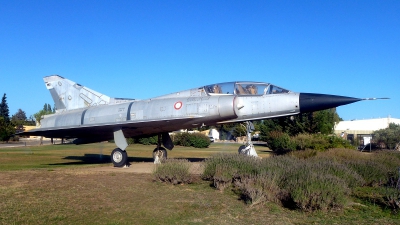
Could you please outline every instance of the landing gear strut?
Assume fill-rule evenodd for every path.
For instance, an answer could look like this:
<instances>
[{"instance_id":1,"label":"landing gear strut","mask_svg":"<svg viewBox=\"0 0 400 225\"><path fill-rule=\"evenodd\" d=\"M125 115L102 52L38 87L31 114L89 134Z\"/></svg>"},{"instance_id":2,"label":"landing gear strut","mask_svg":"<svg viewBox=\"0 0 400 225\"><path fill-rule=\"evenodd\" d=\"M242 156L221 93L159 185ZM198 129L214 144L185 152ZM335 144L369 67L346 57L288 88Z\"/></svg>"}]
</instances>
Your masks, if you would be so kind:
<instances>
[{"instance_id":1,"label":"landing gear strut","mask_svg":"<svg viewBox=\"0 0 400 225\"><path fill-rule=\"evenodd\" d=\"M125 167L123 166L129 167L130 163L128 161L128 156L126 151L125 150L128 145L124 136L123 132L121 128L116 128L114 131L114 141L118 148L114 149L111 154L111 160L115 168L116 167Z\"/></svg>"},{"instance_id":2,"label":"landing gear strut","mask_svg":"<svg viewBox=\"0 0 400 225\"><path fill-rule=\"evenodd\" d=\"M169 149L167 150L172 150L174 146L172 141L168 133L161 133L163 134L158 134L158 139L157 146L154 150L153 152L153 156L154 164L158 164L162 162L163 160L167 159L167 152L165 148ZM160 147L162 143L164 147Z\"/></svg>"},{"instance_id":3,"label":"landing gear strut","mask_svg":"<svg viewBox=\"0 0 400 225\"><path fill-rule=\"evenodd\" d=\"M241 154L251 156L258 157L253 144L251 140L251 133L254 129L254 126L252 122L248 121L246 121L244 127L245 125L247 135L245 136L247 136L245 145L241 145L238 150L238 153Z\"/></svg>"},{"instance_id":4,"label":"landing gear strut","mask_svg":"<svg viewBox=\"0 0 400 225\"><path fill-rule=\"evenodd\" d=\"M156 147L153 152L153 156L154 164L160 164L163 160L167 159L167 152L165 148L161 147Z\"/></svg>"},{"instance_id":5,"label":"landing gear strut","mask_svg":"<svg viewBox=\"0 0 400 225\"><path fill-rule=\"evenodd\" d=\"M155 148L153 152L153 156L154 164L160 164L163 160L167 159L167 152L165 148L161 147L162 139L162 134L158 134L158 138L157 147Z\"/></svg>"}]
</instances>

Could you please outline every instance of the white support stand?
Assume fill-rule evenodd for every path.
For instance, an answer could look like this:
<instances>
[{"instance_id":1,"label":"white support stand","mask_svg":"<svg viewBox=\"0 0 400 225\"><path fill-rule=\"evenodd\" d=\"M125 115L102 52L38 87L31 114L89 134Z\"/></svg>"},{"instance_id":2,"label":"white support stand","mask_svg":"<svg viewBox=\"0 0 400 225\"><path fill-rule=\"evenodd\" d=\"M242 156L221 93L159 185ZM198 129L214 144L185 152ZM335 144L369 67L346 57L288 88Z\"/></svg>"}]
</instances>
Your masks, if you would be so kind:
<instances>
[{"instance_id":1,"label":"white support stand","mask_svg":"<svg viewBox=\"0 0 400 225\"><path fill-rule=\"evenodd\" d=\"M242 154L255 157L258 157L258 154L257 154L253 144L251 140L251 133L254 129L254 125L251 123L252 122L246 121L246 126L247 139L245 145L240 147L239 150L239 154Z\"/></svg>"}]
</instances>

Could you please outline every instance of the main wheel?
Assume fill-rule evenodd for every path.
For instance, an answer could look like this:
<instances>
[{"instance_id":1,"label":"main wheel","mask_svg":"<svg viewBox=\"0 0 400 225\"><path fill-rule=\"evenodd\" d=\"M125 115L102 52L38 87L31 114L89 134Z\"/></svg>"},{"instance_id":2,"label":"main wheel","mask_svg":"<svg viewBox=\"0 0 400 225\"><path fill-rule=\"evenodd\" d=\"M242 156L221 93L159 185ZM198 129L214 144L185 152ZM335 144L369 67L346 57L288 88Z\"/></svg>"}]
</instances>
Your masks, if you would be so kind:
<instances>
[{"instance_id":1,"label":"main wheel","mask_svg":"<svg viewBox=\"0 0 400 225\"><path fill-rule=\"evenodd\" d=\"M120 148L117 148L113 150L111 154L111 160L115 168L116 167L122 167L126 165L128 157L126 151L121 150Z\"/></svg>"},{"instance_id":2,"label":"main wheel","mask_svg":"<svg viewBox=\"0 0 400 225\"><path fill-rule=\"evenodd\" d=\"M167 159L167 152L165 148L161 147L159 148L155 148L153 152L153 157L154 163L161 163L161 161Z\"/></svg>"}]
</instances>

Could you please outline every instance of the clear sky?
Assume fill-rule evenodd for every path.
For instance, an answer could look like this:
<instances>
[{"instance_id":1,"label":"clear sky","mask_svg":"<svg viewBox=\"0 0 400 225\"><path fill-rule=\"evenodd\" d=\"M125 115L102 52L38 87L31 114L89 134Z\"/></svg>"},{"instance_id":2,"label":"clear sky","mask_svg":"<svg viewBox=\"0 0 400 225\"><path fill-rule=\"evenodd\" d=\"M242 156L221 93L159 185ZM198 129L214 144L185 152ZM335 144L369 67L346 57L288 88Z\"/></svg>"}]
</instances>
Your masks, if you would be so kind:
<instances>
[{"instance_id":1,"label":"clear sky","mask_svg":"<svg viewBox=\"0 0 400 225\"><path fill-rule=\"evenodd\" d=\"M390 100L360 102L338 108L339 116L346 120L391 117L400 118L400 1L395 0L375 1L330 0L322 1L301 0L225 1L220 0L178 1L147 1L41 0L0 0L0 95L6 94L11 117L19 108L25 111L28 117L42 109L45 102L53 106L53 101L42 80L44 76L57 74L109 96L143 99L213 83L239 80L268 82L296 92L323 93L363 98L368 97L390 97Z\"/></svg>"}]
</instances>

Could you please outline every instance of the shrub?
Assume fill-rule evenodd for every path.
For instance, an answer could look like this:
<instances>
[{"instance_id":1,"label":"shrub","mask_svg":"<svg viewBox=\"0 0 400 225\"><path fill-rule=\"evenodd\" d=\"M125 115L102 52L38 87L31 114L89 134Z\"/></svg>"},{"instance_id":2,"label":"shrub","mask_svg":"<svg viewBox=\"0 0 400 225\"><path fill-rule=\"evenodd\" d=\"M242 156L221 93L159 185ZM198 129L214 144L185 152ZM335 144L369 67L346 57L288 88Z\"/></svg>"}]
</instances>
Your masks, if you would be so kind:
<instances>
[{"instance_id":1,"label":"shrub","mask_svg":"<svg viewBox=\"0 0 400 225\"><path fill-rule=\"evenodd\" d=\"M326 151L322 154L318 154L318 157L323 157L328 158L332 160L336 160L342 162L351 161L359 159L367 159L370 157L369 156L362 153L353 149L345 149L333 148Z\"/></svg>"},{"instance_id":2,"label":"shrub","mask_svg":"<svg viewBox=\"0 0 400 225\"><path fill-rule=\"evenodd\" d=\"M385 167L385 169L387 172L391 172L396 171L399 166L400 168L400 152L396 151L380 151L376 153L373 156L374 161L375 161Z\"/></svg>"},{"instance_id":3,"label":"shrub","mask_svg":"<svg viewBox=\"0 0 400 225\"><path fill-rule=\"evenodd\" d=\"M175 145L186 146L191 146L190 135L189 133L178 133L174 135L173 141Z\"/></svg>"},{"instance_id":4,"label":"shrub","mask_svg":"<svg viewBox=\"0 0 400 225\"><path fill-rule=\"evenodd\" d=\"M313 157L315 157L317 155L317 151L316 150L312 150L311 149L307 150L302 150L296 151L292 151L290 155L297 158L302 159L307 159Z\"/></svg>"},{"instance_id":5,"label":"shrub","mask_svg":"<svg viewBox=\"0 0 400 225\"><path fill-rule=\"evenodd\" d=\"M353 195L358 198L370 203L379 205L383 208L387 208L391 209L394 213L398 213L400 209L400 186L399 174L395 173L389 173L387 178L388 178L387 182L383 188L383 186L377 187L368 187L368 186L356 188Z\"/></svg>"},{"instance_id":6,"label":"shrub","mask_svg":"<svg viewBox=\"0 0 400 225\"><path fill-rule=\"evenodd\" d=\"M397 213L400 209L400 168L395 172L389 172L388 175L388 180L386 185L385 200L386 205L392 209L393 211Z\"/></svg>"},{"instance_id":7,"label":"shrub","mask_svg":"<svg viewBox=\"0 0 400 225\"><path fill-rule=\"evenodd\" d=\"M9 141L18 142L19 140L19 136L15 135L13 137L12 135L9 139Z\"/></svg>"},{"instance_id":8,"label":"shrub","mask_svg":"<svg viewBox=\"0 0 400 225\"><path fill-rule=\"evenodd\" d=\"M386 181L386 177L389 171L385 167L385 166L373 160L369 159L358 159L346 162L348 165L350 167L363 177L365 181L365 185L372 186L379 186L385 183Z\"/></svg>"},{"instance_id":9,"label":"shrub","mask_svg":"<svg viewBox=\"0 0 400 225\"><path fill-rule=\"evenodd\" d=\"M312 149L320 151L326 150L332 148L348 148L353 149L354 147L347 141L339 137L333 135L311 134L300 134L292 138L292 142L296 145L296 149L301 150Z\"/></svg>"},{"instance_id":10,"label":"shrub","mask_svg":"<svg viewBox=\"0 0 400 225\"><path fill-rule=\"evenodd\" d=\"M204 161L204 170L202 176L203 179L208 180L213 180L215 175L217 172L217 167L222 165L226 165L225 168L229 168L236 171L236 176L252 174L256 173L257 168L257 164L259 164L261 160L257 158L238 154L218 154L213 157L209 158Z\"/></svg>"},{"instance_id":11,"label":"shrub","mask_svg":"<svg viewBox=\"0 0 400 225\"><path fill-rule=\"evenodd\" d=\"M331 159L325 158L319 158L317 157L311 161L309 160L306 162L308 167L310 167L310 170L316 172L323 174L328 174L337 177L341 179L345 182L348 187L352 189L358 186L361 186L365 184L365 181L361 175L360 175L345 164Z\"/></svg>"},{"instance_id":12,"label":"shrub","mask_svg":"<svg viewBox=\"0 0 400 225\"><path fill-rule=\"evenodd\" d=\"M371 155L367 155L362 153L355 150L345 149L331 149L323 154L316 156L319 158L325 158L326 160L335 161L345 165L352 170L358 174L364 179L364 183L361 185L378 185L382 183L386 176L387 172L383 167L383 166L377 163L371 159Z\"/></svg>"},{"instance_id":13,"label":"shrub","mask_svg":"<svg viewBox=\"0 0 400 225\"><path fill-rule=\"evenodd\" d=\"M158 137L156 136L151 136L153 137L148 137L140 138L136 139L136 142L144 145L157 145L158 143Z\"/></svg>"},{"instance_id":14,"label":"shrub","mask_svg":"<svg viewBox=\"0 0 400 225\"><path fill-rule=\"evenodd\" d=\"M271 202L280 203L282 196L282 191L278 184L277 178L276 174L275 174L270 171L269 172L261 174L245 176L241 177L235 181L235 187L240 189L241 197L246 203L253 205L265 202Z\"/></svg>"},{"instance_id":15,"label":"shrub","mask_svg":"<svg viewBox=\"0 0 400 225\"><path fill-rule=\"evenodd\" d=\"M330 145L329 148L341 148L354 149L354 146L351 145L350 142L342 138L335 135L329 135L331 136L327 136Z\"/></svg>"},{"instance_id":16,"label":"shrub","mask_svg":"<svg viewBox=\"0 0 400 225\"><path fill-rule=\"evenodd\" d=\"M196 148L207 148L210 144L211 143L210 138L200 133L193 133L195 134L191 134L191 139L190 137L191 145L192 146Z\"/></svg>"},{"instance_id":17,"label":"shrub","mask_svg":"<svg viewBox=\"0 0 400 225\"><path fill-rule=\"evenodd\" d=\"M359 175L344 165L337 162L327 160L323 158L313 158L313 160L305 160L290 156L277 156L268 158L261 160L257 158L239 155L227 155L222 154L206 160L203 178L213 181L215 187L219 189L223 189L231 185L231 181L243 200L252 205L269 201L278 203L283 202L293 202L301 209L306 211L321 210L329 210L343 207L351 190L349 187L353 187L362 184L363 180Z\"/></svg>"},{"instance_id":18,"label":"shrub","mask_svg":"<svg viewBox=\"0 0 400 225\"><path fill-rule=\"evenodd\" d=\"M308 134L299 134L293 137L292 138L292 139L296 146L296 149L301 150L305 150L311 146L312 139L312 135Z\"/></svg>"},{"instance_id":19,"label":"shrub","mask_svg":"<svg viewBox=\"0 0 400 225\"><path fill-rule=\"evenodd\" d=\"M270 148L275 151L284 150L294 150L296 149L296 145L295 144L291 139L289 135L280 131L272 131L267 133L267 141Z\"/></svg>"},{"instance_id":20,"label":"shrub","mask_svg":"<svg viewBox=\"0 0 400 225\"><path fill-rule=\"evenodd\" d=\"M318 172L314 172L309 170L298 170L296 173L290 174L285 184L285 188L289 193L292 199L300 209L307 211L322 210L324 211L334 209L343 208L347 200L347 196L350 192L345 182L338 177L328 174L322 174Z\"/></svg>"},{"instance_id":21,"label":"shrub","mask_svg":"<svg viewBox=\"0 0 400 225\"><path fill-rule=\"evenodd\" d=\"M135 140L132 138L126 138L127 144L130 145L135 143Z\"/></svg>"},{"instance_id":22,"label":"shrub","mask_svg":"<svg viewBox=\"0 0 400 225\"><path fill-rule=\"evenodd\" d=\"M215 187L219 190L223 191L225 188L229 187L232 183L233 178L236 176L237 170L237 169L232 166L228 164L217 164L215 169L215 173L213 177L213 179L214 187Z\"/></svg>"},{"instance_id":23,"label":"shrub","mask_svg":"<svg viewBox=\"0 0 400 225\"><path fill-rule=\"evenodd\" d=\"M194 134L188 133L177 133L179 134L175 134L173 139L175 145L187 146L187 147L191 146L197 148L207 148L210 144L211 143L210 139L206 136L202 134L198 133L192 133Z\"/></svg>"},{"instance_id":24,"label":"shrub","mask_svg":"<svg viewBox=\"0 0 400 225\"><path fill-rule=\"evenodd\" d=\"M326 150L330 148L329 142L326 137L328 137L327 136L320 134L313 134L311 140L311 141L307 147L306 145L306 148L313 149L319 151L321 151Z\"/></svg>"},{"instance_id":25,"label":"shrub","mask_svg":"<svg viewBox=\"0 0 400 225\"><path fill-rule=\"evenodd\" d=\"M252 205L270 201L283 204L291 204L305 211L342 209L346 203L351 193L356 197L363 198L359 187L371 186L380 193L369 195L369 199L396 210L400 210L400 189L390 186L388 180L399 180L397 175L389 179L387 175L389 171L396 171L400 161L400 154L383 152L372 154L367 154L348 149L331 149L323 152L315 150L295 151L289 155L277 156L262 159L235 154L220 154L205 160L205 168L202 175L203 179L212 181L216 188L222 190L233 185L233 189L243 200Z\"/></svg>"},{"instance_id":26,"label":"shrub","mask_svg":"<svg viewBox=\"0 0 400 225\"><path fill-rule=\"evenodd\" d=\"M153 174L157 180L174 184L187 183L191 183L192 180L189 172L190 166L189 161L185 159L166 159L168 160L164 160L161 164L157 164L157 166Z\"/></svg>"}]
</instances>

